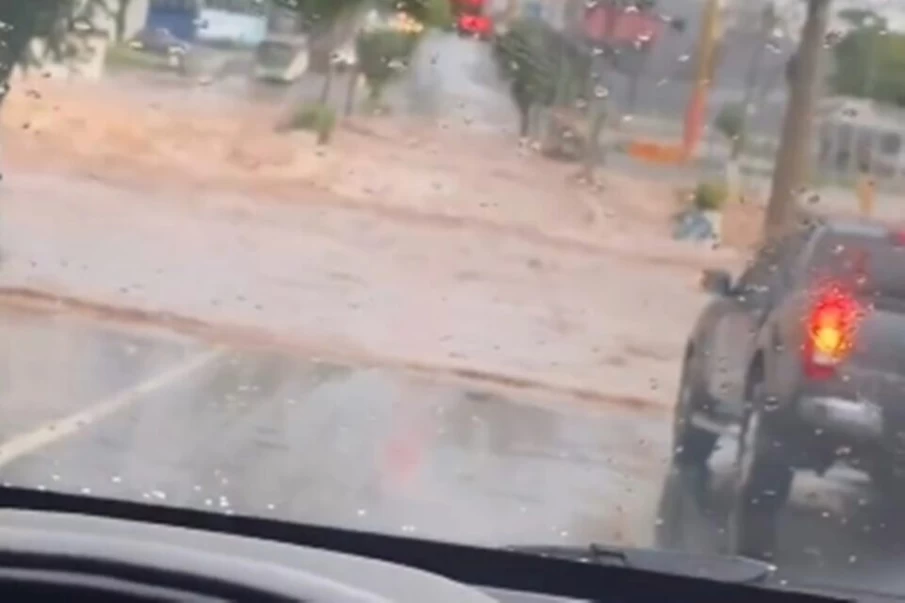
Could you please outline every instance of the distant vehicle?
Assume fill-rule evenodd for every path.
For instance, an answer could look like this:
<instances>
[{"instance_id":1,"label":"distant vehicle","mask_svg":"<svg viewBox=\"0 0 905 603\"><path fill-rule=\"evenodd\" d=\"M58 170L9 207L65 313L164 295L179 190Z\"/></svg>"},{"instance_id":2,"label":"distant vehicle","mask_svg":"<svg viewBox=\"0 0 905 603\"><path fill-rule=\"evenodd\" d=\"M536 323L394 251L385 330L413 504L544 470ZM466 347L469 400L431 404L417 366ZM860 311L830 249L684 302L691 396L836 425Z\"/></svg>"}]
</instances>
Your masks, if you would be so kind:
<instances>
[{"instance_id":1,"label":"distant vehicle","mask_svg":"<svg viewBox=\"0 0 905 603\"><path fill-rule=\"evenodd\" d=\"M288 83L294 82L305 73L309 65L310 57L307 37L300 35L271 35L258 45L254 59L254 73L256 78L260 80Z\"/></svg>"},{"instance_id":2,"label":"distant vehicle","mask_svg":"<svg viewBox=\"0 0 905 603\"><path fill-rule=\"evenodd\" d=\"M734 282L725 271L707 271L704 285L715 296L699 317L687 343L674 417L674 462L686 467L705 467L721 435L739 432L735 479L738 489L729 527L732 552L751 557L765 556L775 549L778 517L789 497L794 473L807 469L821 475L838 464L866 473L880 494L895 502L905 479L905 232L867 220L824 219L802 226L760 249L749 268Z\"/></svg>"},{"instance_id":3,"label":"distant vehicle","mask_svg":"<svg viewBox=\"0 0 905 603\"><path fill-rule=\"evenodd\" d=\"M165 58L170 66L177 68L183 68L185 64L185 57L191 50L191 45L177 37L165 28L146 28L137 33L129 42L129 47L139 52L143 52Z\"/></svg>"},{"instance_id":4,"label":"distant vehicle","mask_svg":"<svg viewBox=\"0 0 905 603\"><path fill-rule=\"evenodd\" d=\"M494 30L494 21L487 13L487 5L486 0L450 0L457 30L460 35L477 37L483 40L488 40L492 37Z\"/></svg>"}]
</instances>

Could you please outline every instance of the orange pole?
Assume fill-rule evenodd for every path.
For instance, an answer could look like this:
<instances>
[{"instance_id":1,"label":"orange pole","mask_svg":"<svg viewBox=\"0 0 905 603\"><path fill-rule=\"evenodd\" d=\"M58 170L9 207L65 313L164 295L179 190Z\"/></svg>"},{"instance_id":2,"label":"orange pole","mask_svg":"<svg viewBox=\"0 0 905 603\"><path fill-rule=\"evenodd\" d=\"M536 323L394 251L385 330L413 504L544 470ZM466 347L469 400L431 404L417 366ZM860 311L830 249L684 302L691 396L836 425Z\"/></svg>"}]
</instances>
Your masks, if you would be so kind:
<instances>
[{"instance_id":1,"label":"orange pole","mask_svg":"<svg viewBox=\"0 0 905 603\"><path fill-rule=\"evenodd\" d=\"M686 111L683 144L683 150L686 158L693 157L697 149L706 118L706 106L711 80L715 72L715 53L719 32L719 24L720 0L708 0L704 12L703 24L698 46L698 57L695 81Z\"/></svg>"}]
</instances>

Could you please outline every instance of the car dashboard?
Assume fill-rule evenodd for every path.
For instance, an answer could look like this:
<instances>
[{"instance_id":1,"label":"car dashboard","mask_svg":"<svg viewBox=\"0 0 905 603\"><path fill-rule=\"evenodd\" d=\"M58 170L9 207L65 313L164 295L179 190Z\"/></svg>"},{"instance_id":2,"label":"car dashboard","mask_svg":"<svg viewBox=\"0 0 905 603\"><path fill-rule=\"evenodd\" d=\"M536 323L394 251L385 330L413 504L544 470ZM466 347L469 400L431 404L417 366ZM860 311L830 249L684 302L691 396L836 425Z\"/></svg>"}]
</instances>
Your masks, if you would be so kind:
<instances>
[{"instance_id":1,"label":"car dashboard","mask_svg":"<svg viewBox=\"0 0 905 603\"><path fill-rule=\"evenodd\" d=\"M0 487L0 592L9 600L70 600L74 597L95 601L295 601L317 603L552 603L579 601L596 601L617 603L726 600L742 602L870 600L796 592L741 583L738 571L733 582L633 568L504 549L490 549L264 519L54 493Z\"/></svg>"}]
</instances>

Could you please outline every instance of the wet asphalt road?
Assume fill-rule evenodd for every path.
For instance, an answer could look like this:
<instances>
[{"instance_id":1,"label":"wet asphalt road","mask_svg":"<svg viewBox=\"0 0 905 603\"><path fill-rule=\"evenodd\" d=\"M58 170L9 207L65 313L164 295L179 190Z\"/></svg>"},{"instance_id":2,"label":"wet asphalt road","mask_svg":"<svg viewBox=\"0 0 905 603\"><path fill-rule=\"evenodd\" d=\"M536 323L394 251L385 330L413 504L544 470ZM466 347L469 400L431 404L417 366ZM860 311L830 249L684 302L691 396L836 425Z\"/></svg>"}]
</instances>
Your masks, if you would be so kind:
<instances>
[{"instance_id":1,"label":"wet asphalt road","mask_svg":"<svg viewBox=\"0 0 905 603\"><path fill-rule=\"evenodd\" d=\"M490 544L605 541L640 542L648 539L662 465L656 453L664 435L663 417L646 417L625 410L576 408L505 399L491 393L368 368L354 368L255 350L216 349L185 339L131 333L73 319L0 315L0 365L3 375L0 391L5 419L0 427L0 480L14 484L242 513L266 514L305 521Z\"/></svg>"},{"instance_id":2,"label":"wet asphalt road","mask_svg":"<svg viewBox=\"0 0 905 603\"><path fill-rule=\"evenodd\" d=\"M789 506L784 509L780 521L779 536L773 560L778 569L775 579L784 584L809 588L833 585L846 589L884 593L900 593L905 600L905 579L901 569L905 560L905 525L902 521L902 497L899 502L879 499L863 474L842 468L835 468L822 478L810 473L796 474ZM706 554L720 554L725 550L727 521L734 496L732 465L735 453L734 441L722 447L711 461L709 471L705 474L670 469L664 479L657 515L658 528L671 535L672 543L659 543L666 548Z\"/></svg>"},{"instance_id":3,"label":"wet asphalt road","mask_svg":"<svg viewBox=\"0 0 905 603\"><path fill-rule=\"evenodd\" d=\"M668 418L614 407L600 409L510 398L453 383L372 368L351 367L264 350L214 347L191 339L60 316L0 313L0 398L4 419L0 426L0 481L17 485L207 509L217 512L267 515L294 520L491 545L511 543L605 543L650 546L657 517L677 519L683 530L681 548L718 553L730 497L728 470L733 452L731 443L717 455L710 484L702 497L689 476L665 476ZM900 567L905 555L897 509L880 510L857 475L838 472L825 481L808 476L797 478L793 503L785 518L777 559L783 578L800 583L836 582L905 593Z\"/></svg>"}]
</instances>

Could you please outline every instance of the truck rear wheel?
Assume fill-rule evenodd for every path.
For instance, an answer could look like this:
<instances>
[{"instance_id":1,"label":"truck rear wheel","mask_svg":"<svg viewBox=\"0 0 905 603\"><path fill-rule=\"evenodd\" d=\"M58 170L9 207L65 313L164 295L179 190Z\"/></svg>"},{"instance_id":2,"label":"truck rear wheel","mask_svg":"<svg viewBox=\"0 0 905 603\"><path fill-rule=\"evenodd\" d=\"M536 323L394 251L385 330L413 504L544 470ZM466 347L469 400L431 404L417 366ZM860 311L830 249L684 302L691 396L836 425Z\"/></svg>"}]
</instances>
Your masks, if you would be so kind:
<instances>
[{"instance_id":1,"label":"truck rear wheel","mask_svg":"<svg viewBox=\"0 0 905 603\"><path fill-rule=\"evenodd\" d=\"M788 501L794 474L793 468L784 456L786 452L782 443L782 430L777 426L778 421L757 403L747 412L742 424L735 469L736 488L734 505L730 514L728 529L731 553L756 559L767 560L773 559L776 553L778 524L782 509Z\"/></svg>"}]
</instances>

